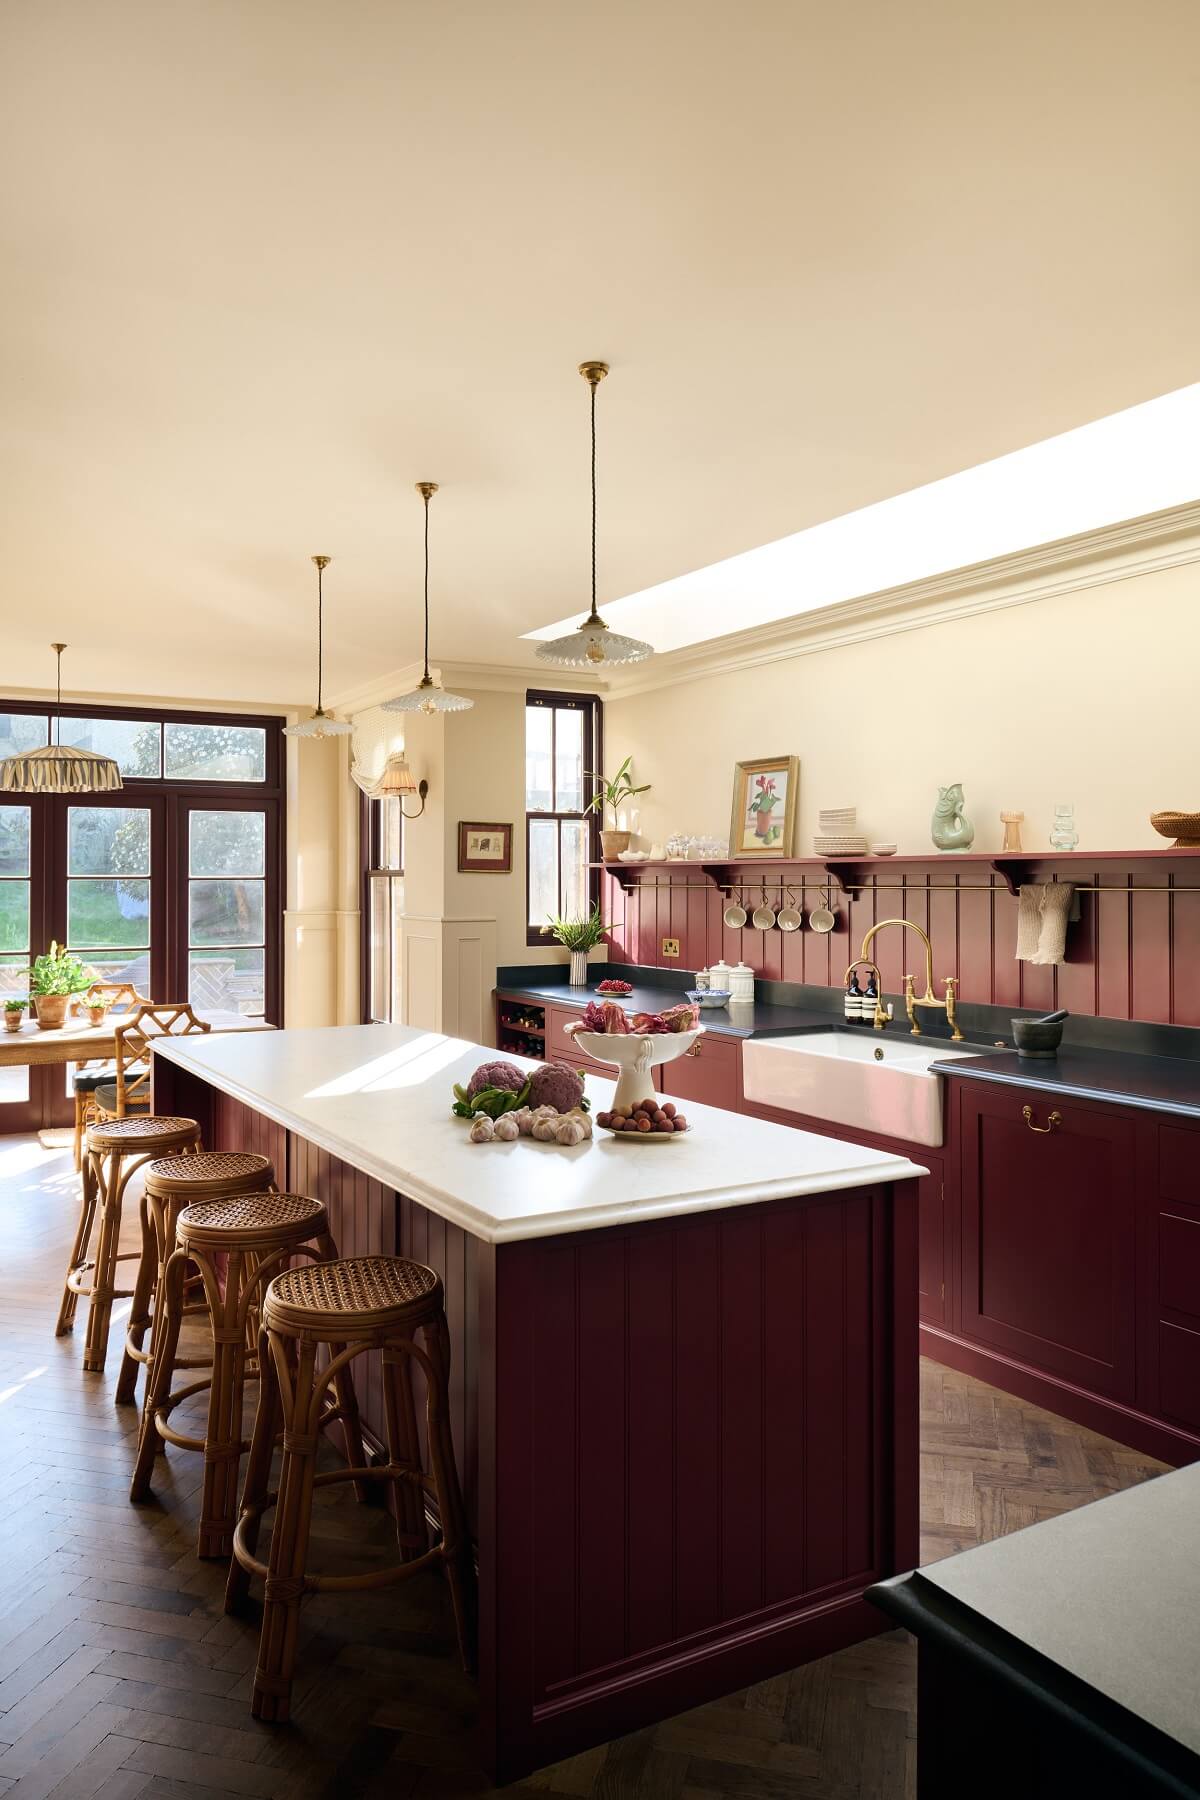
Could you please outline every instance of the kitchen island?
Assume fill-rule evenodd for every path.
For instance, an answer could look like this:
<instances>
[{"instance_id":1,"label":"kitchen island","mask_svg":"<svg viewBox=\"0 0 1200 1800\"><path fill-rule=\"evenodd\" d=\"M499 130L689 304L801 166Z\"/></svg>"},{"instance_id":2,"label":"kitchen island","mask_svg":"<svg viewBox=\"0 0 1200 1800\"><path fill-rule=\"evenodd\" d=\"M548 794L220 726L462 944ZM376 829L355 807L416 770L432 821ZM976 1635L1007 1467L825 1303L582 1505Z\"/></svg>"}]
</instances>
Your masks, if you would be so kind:
<instances>
[{"instance_id":1,"label":"kitchen island","mask_svg":"<svg viewBox=\"0 0 1200 1800\"><path fill-rule=\"evenodd\" d=\"M155 1107L198 1118L208 1147L266 1151L281 1185L325 1200L342 1255L403 1254L431 1264L443 1277L453 1350L451 1395L456 1449L480 1561L480 1751L498 1781L815 1658L881 1628L863 1590L917 1561L916 1166L901 1157L692 1104L688 1134L647 1144L597 1136L573 1149L523 1140L474 1146L449 1109L452 1089L495 1051L404 1027L364 1026L155 1042ZM379 1436L382 1407L378 1368L355 1371L366 1424ZM587 1077L594 1107L610 1101L612 1084Z\"/></svg>"}]
</instances>

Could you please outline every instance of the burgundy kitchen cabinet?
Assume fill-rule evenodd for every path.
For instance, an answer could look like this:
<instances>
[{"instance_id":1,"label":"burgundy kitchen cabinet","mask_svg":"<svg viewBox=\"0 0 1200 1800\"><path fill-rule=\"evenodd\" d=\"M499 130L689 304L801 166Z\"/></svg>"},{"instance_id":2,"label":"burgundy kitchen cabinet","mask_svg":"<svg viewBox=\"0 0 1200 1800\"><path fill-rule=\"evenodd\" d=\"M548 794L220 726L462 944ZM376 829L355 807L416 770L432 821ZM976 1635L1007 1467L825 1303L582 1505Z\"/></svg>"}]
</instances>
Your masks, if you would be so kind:
<instances>
[{"instance_id":1,"label":"burgundy kitchen cabinet","mask_svg":"<svg viewBox=\"0 0 1200 1800\"><path fill-rule=\"evenodd\" d=\"M1135 1396L1136 1161L1134 1120L1127 1114L1014 1088L963 1082L960 1103L962 1240L960 1322L961 1334L1097 1394L1132 1403Z\"/></svg>"},{"instance_id":2,"label":"burgundy kitchen cabinet","mask_svg":"<svg viewBox=\"0 0 1200 1800\"><path fill-rule=\"evenodd\" d=\"M1145 1319L1138 1343L1143 1375L1139 1393L1145 1404L1167 1421L1192 1433L1200 1433L1200 1129L1166 1122L1156 1128L1156 1140L1147 1158L1145 1255L1144 1260Z\"/></svg>"},{"instance_id":3,"label":"burgundy kitchen cabinet","mask_svg":"<svg viewBox=\"0 0 1200 1800\"><path fill-rule=\"evenodd\" d=\"M662 1092L677 1100L693 1101L733 1111L738 1108L740 1041L706 1034L697 1040L693 1052L660 1067Z\"/></svg>"}]
</instances>

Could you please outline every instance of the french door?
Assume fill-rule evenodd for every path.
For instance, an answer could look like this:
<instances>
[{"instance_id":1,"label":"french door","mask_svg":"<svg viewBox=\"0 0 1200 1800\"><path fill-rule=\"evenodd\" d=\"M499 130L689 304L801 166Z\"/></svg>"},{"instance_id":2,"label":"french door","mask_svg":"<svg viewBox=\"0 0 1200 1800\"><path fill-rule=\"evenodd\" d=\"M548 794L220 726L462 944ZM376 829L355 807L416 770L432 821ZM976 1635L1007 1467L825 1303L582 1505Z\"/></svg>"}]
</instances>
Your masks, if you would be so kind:
<instances>
[{"instance_id":1,"label":"french door","mask_svg":"<svg viewBox=\"0 0 1200 1800\"><path fill-rule=\"evenodd\" d=\"M187 1000L199 1011L239 1013L280 1023L281 823L278 797L193 790L166 790L132 782L115 794L72 797L34 797L26 802L0 805L0 993L25 993L24 969L53 939L73 951L104 980L127 981L156 1004ZM65 1123L72 1117L72 1068L0 1068L0 1133Z\"/></svg>"}]
</instances>

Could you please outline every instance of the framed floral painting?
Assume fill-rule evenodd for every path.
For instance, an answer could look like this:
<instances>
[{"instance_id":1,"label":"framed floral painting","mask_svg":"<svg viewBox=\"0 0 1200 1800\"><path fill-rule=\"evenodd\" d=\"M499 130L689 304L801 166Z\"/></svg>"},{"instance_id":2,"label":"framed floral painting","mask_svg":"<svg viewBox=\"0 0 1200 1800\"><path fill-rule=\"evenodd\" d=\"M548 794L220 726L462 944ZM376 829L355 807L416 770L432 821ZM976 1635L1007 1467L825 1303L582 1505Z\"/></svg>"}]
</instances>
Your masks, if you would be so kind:
<instances>
[{"instance_id":1,"label":"framed floral painting","mask_svg":"<svg viewBox=\"0 0 1200 1800\"><path fill-rule=\"evenodd\" d=\"M799 787L799 759L794 756L781 756L736 763L729 853L735 858L755 857L785 859L795 856Z\"/></svg>"}]
</instances>

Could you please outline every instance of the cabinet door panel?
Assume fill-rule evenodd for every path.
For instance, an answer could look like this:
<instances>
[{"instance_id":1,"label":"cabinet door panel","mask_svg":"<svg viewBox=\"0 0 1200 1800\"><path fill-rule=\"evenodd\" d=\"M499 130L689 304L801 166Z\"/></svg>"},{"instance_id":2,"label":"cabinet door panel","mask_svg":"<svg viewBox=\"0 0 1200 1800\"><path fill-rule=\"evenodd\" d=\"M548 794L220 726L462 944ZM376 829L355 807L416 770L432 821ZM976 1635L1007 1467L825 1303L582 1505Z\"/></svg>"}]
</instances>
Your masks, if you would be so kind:
<instances>
[{"instance_id":1,"label":"cabinet door panel","mask_svg":"<svg viewBox=\"0 0 1200 1800\"><path fill-rule=\"evenodd\" d=\"M738 1043L703 1037L697 1040L695 1055L686 1055L661 1066L662 1090L671 1096L731 1110L737 1110L738 1070L740 1051Z\"/></svg>"},{"instance_id":2,"label":"cabinet door panel","mask_svg":"<svg viewBox=\"0 0 1200 1800\"><path fill-rule=\"evenodd\" d=\"M1159 1324L1159 1409L1166 1418L1176 1420L1192 1430L1200 1430L1200 1334L1162 1319Z\"/></svg>"},{"instance_id":3,"label":"cabinet door panel","mask_svg":"<svg viewBox=\"0 0 1200 1800\"><path fill-rule=\"evenodd\" d=\"M1096 1392L1132 1401L1134 1384L1135 1230L1134 1127L1132 1120L1112 1112L1060 1104L1037 1092L964 1086L961 1101L962 1183L962 1278L961 1323L964 1334ZM1053 1111L1060 1116L1052 1131L1045 1128ZM1021 1116L1024 1105L1031 1107L1032 1122Z\"/></svg>"},{"instance_id":4,"label":"cabinet door panel","mask_svg":"<svg viewBox=\"0 0 1200 1800\"><path fill-rule=\"evenodd\" d=\"M945 1295L945 1218L944 1181L941 1162L922 1148L916 1158L929 1165L931 1172L918 1182L919 1288L919 1318L928 1324L944 1325L948 1322Z\"/></svg>"}]
</instances>

